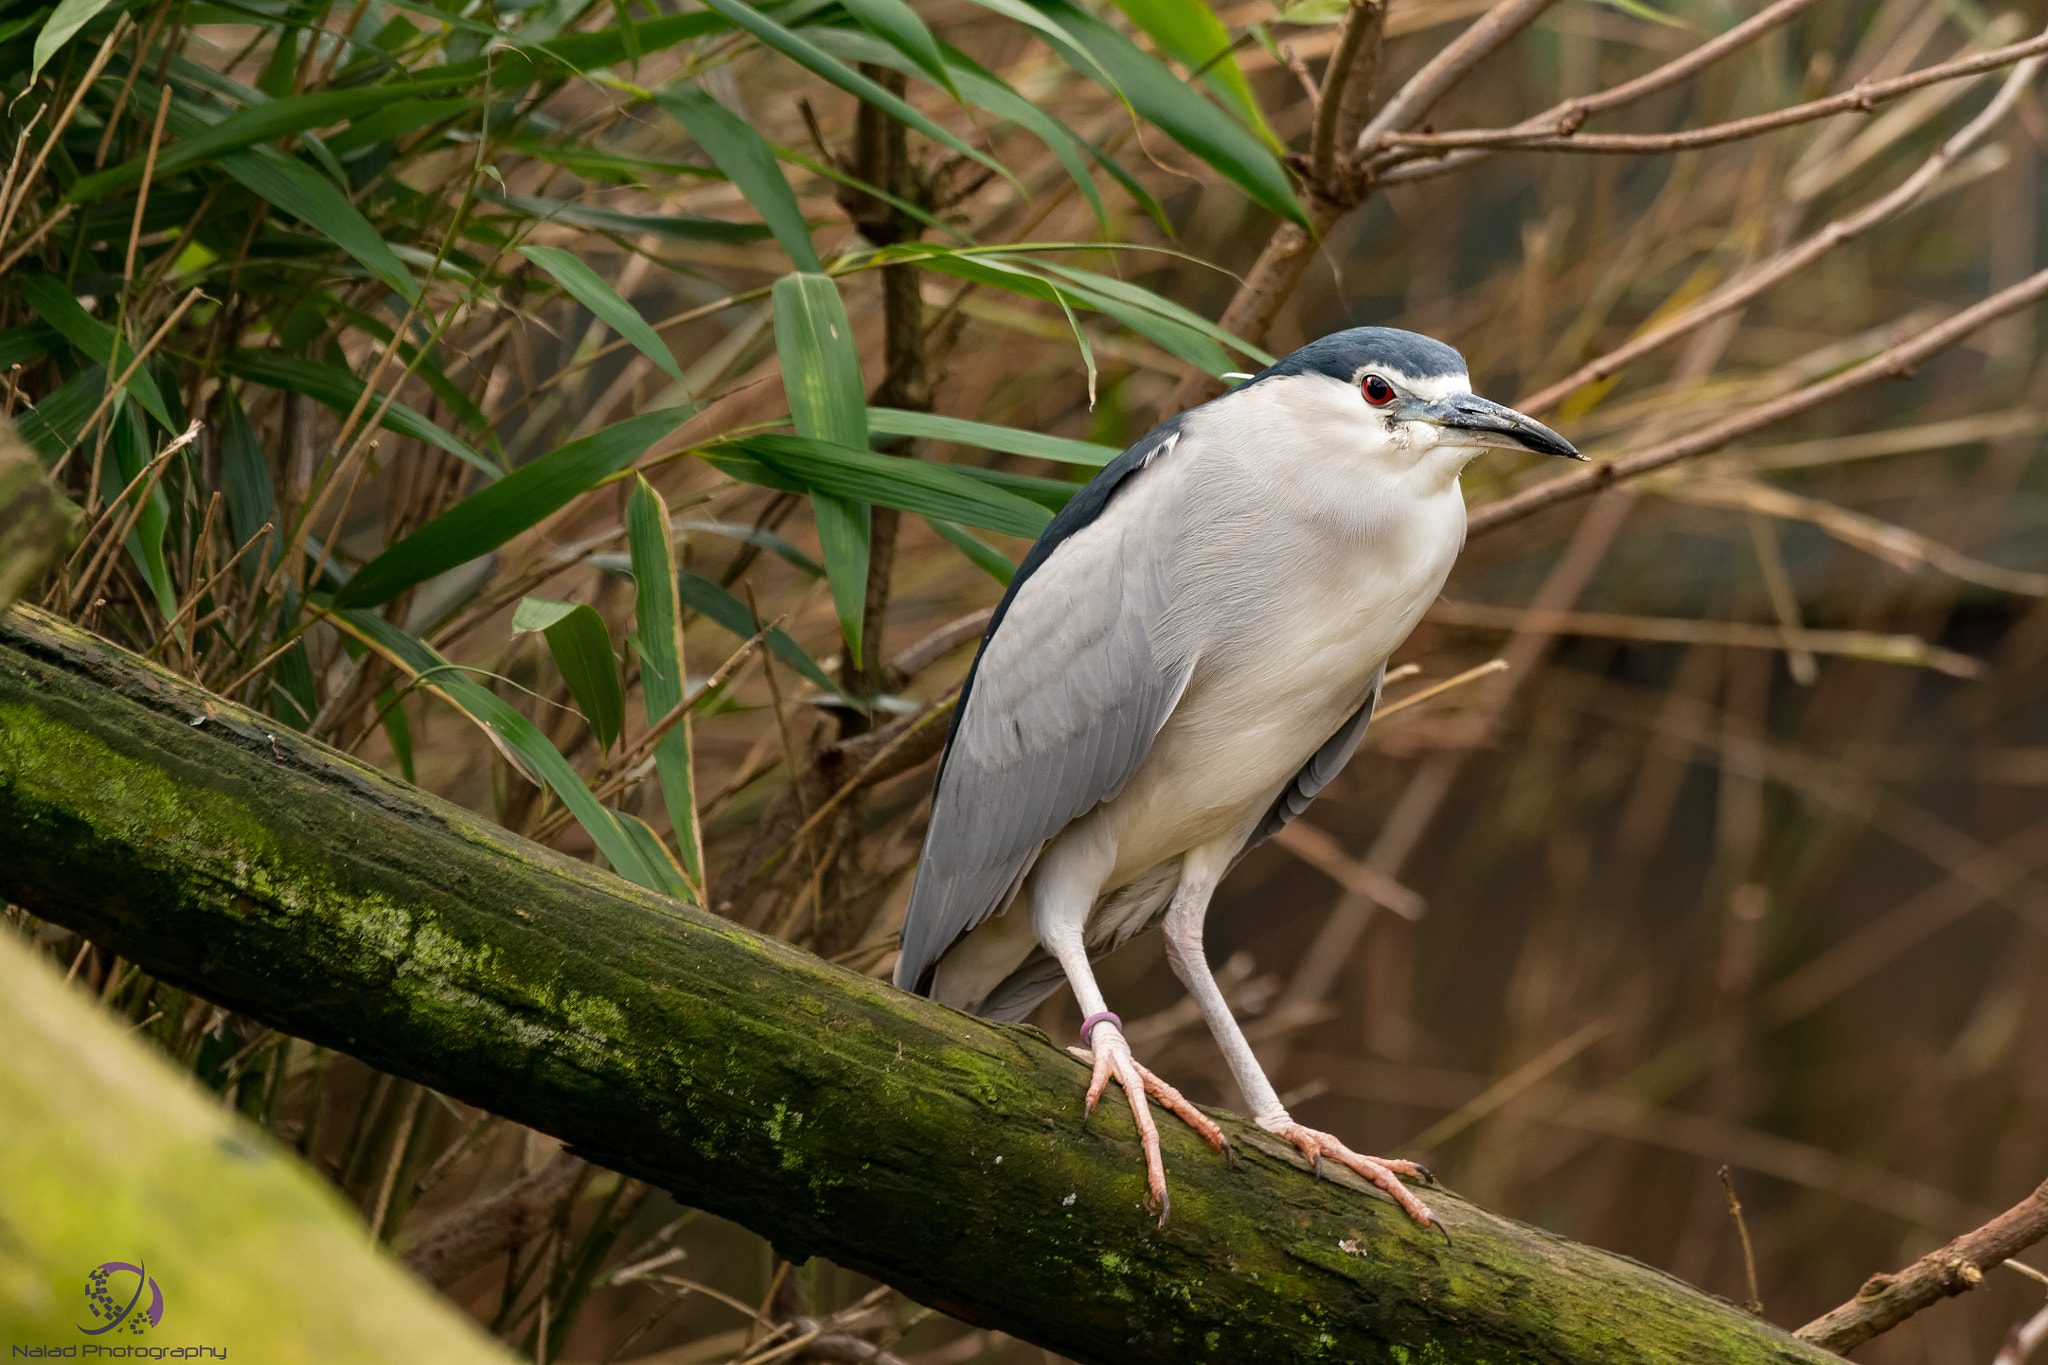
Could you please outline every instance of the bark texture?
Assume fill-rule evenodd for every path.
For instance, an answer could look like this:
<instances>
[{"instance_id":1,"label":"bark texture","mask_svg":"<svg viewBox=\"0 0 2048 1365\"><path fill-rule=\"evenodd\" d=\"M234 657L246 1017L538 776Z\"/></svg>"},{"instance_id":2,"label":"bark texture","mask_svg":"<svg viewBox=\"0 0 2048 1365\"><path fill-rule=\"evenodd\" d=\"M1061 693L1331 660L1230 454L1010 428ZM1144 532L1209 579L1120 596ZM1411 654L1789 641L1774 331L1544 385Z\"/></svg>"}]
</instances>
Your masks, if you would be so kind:
<instances>
[{"instance_id":1,"label":"bark texture","mask_svg":"<svg viewBox=\"0 0 2048 1365\"><path fill-rule=\"evenodd\" d=\"M1320 1362L1785 1363L1835 1359L1661 1272L1490 1214L1438 1189L1429 1198L1455 1240L1450 1246L1347 1178L1315 1181L1289 1146L1224 1116L1242 1159L1233 1171L1183 1126L1162 1124L1175 1216L1163 1230L1141 1209L1142 1169L1128 1114L1107 1103L1082 1127L1083 1067L1033 1029L979 1021L839 968L550 852L208 694L54 619L22 611L0 628L0 894L222 1004L560 1137L577 1153L760 1231L792 1260L819 1254L878 1276L924 1302L1088 1362Z\"/></svg>"}]
</instances>

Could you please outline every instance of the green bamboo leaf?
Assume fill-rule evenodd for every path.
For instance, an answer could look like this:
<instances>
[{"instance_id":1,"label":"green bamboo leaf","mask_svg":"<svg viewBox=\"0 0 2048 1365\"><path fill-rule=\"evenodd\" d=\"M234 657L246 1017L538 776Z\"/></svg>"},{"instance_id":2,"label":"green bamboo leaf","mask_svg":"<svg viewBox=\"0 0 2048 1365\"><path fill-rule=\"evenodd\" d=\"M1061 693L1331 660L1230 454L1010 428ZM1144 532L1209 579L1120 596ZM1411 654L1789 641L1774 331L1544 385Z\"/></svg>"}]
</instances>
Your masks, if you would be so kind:
<instances>
[{"instance_id":1,"label":"green bamboo leaf","mask_svg":"<svg viewBox=\"0 0 2048 1365\"><path fill-rule=\"evenodd\" d=\"M675 856L650 826L638 816L626 811L613 811L613 816L620 828L657 880L654 888L684 902L697 903L701 897Z\"/></svg>"},{"instance_id":2,"label":"green bamboo leaf","mask_svg":"<svg viewBox=\"0 0 2048 1365\"><path fill-rule=\"evenodd\" d=\"M470 98L448 97L423 99L405 99L385 106L363 116L352 117L347 127L327 138L327 145L336 154L345 156L354 151L381 142L388 142L423 127L460 118L479 108L481 102Z\"/></svg>"},{"instance_id":3,"label":"green bamboo leaf","mask_svg":"<svg viewBox=\"0 0 2048 1365\"><path fill-rule=\"evenodd\" d=\"M1069 42L1061 51L1072 62L1077 51L1090 60L1077 68L1106 70L1118 91L1139 115L1152 122L1247 193L1256 202L1304 226L1307 221L1275 153L1117 30L1063 0L1035 0L1035 8L1059 27Z\"/></svg>"},{"instance_id":4,"label":"green bamboo leaf","mask_svg":"<svg viewBox=\"0 0 2048 1365\"><path fill-rule=\"evenodd\" d=\"M472 398L449 378L437 358L438 344L424 351L409 337L400 337L397 343L397 356L409 372L423 383L468 428L481 433L495 465L492 474L500 473L505 460L503 448L488 419ZM337 301L333 306L336 313L381 343L390 344L394 335L392 327L376 316Z\"/></svg>"},{"instance_id":5,"label":"green bamboo leaf","mask_svg":"<svg viewBox=\"0 0 2048 1365\"><path fill-rule=\"evenodd\" d=\"M843 497L813 486L810 498L815 529L840 625L853 658L861 658L867 582L870 570L872 515L866 503Z\"/></svg>"},{"instance_id":6,"label":"green bamboo leaf","mask_svg":"<svg viewBox=\"0 0 2048 1365\"><path fill-rule=\"evenodd\" d=\"M1117 448L957 418L896 409L869 407L867 415L868 429L876 434L920 438L951 442L1005 453L1029 456L1061 463L1099 468L1119 455Z\"/></svg>"},{"instance_id":7,"label":"green bamboo leaf","mask_svg":"<svg viewBox=\"0 0 2048 1365\"><path fill-rule=\"evenodd\" d=\"M18 365L26 365L41 358L55 348L61 340L61 335L53 327L38 323L0 330L0 372Z\"/></svg>"},{"instance_id":8,"label":"green bamboo leaf","mask_svg":"<svg viewBox=\"0 0 2048 1365\"><path fill-rule=\"evenodd\" d=\"M853 330L835 282L820 273L796 273L776 279L772 289L778 355L793 421L800 435L851 446L867 445L866 402Z\"/></svg>"},{"instance_id":9,"label":"green bamboo leaf","mask_svg":"<svg viewBox=\"0 0 2048 1365\"><path fill-rule=\"evenodd\" d=\"M679 82L654 91L654 101L677 120L755 209L799 270L817 272L822 268L798 202L771 149L754 128L730 112L693 82Z\"/></svg>"},{"instance_id":10,"label":"green bamboo leaf","mask_svg":"<svg viewBox=\"0 0 2048 1365\"><path fill-rule=\"evenodd\" d=\"M687 531L707 533L738 540L769 551L812 578L824 578L825 568L785 538L764 528L736 522L692 520L680 523L680 528Z\"/></svg>"},{"instance_id":11,"label":"green bamboo leaf","mask_svg":"<svg viewBox=\"0 0 2048 1365\"><path fill-rule=\"evenodd\" d=\"M636 647L641 666L641 686L646 722L653 727L684 701L686 673L670 515L663 497L642 477L637 477L627 510L628 543L635 590ZM696 886L703 884L703 853L696 811L690 721L686 715L655 746L656 769L683 872Z\"/></svg>"},{"instance_id":12,"label":"green bamboo leaf","mask_svg":"<svg viewBox=\"0 0 2048 1365\"><path fill-rule=\"evenodd\" d=\"M335 597L338 607L377 606L389 601L406 589L492 551L539 522L599 482L632 463L691 416L693 408L670 408L630 418L563 446L473 494L409 536L389 547L355 574Z\"/></svg>"},{"instance_id":13,"label":"green bamboo leaf","mask_svg":"<svg viewBox=\"0 0 2048 1365\"><path fill-rule=\"evenodd\" d=\"M904 0L841 0L844 6L862 27L903 54L929 79L959 100L961 94L954 86L937 43L929 29Z\"/></svg>"},{"instance_id":14,"label":"green bamboo leaf","mask_svg":"<svg viewBox=\"0 0 2048 1365\"><path fill-rule=\"evenodd\" d=\"M152 460L147 428L134 405L123 402L116 407L109 440L110 457L101 464L100 496L109 505L134 506L138 496L142 502L125 545L167 622L178 614L178 599L164 555L164 540L169 524L169 502L160 481L146 492L132 491Z\"/></svg>"},{"instance_id":15,"label":"green bamboo leaf","mask_svg":"<svg viewBox=\"0 0 2048 1365\"><path fill-rule=\"evenodd\" d=\"M55 460L77 443L83 426L103 397L108 376L104 366L92 365L83 369L58 389L17 417L17 429L22 438L46 460Z\"/></svg>"},{"instance_id":16,"label":"green bamboo leaf","mask_svg":"<svg viewBox=\"0 0 2048 1365\"><path fill-rule=\"evenodd\" d=\"M258 437L231 385L221 386L218 447L230 530L238 547L249 542L265 524L275 523L275 486ZM274 534L265 549L244 556L238 568L245 582L254 583L260 574L276 563L282 552L282 539Z\"/></svg>"},{"instance_id":17,"label":"green bamboo leaf","mask_svg":"<svg viewBox=\"0 0 2048 1365\"><path fill-rule=\"evenodd\" d=\"M219 157L215 163L255 194L330 239L372 274L410 301L417 301L420 287L393 250L333 182L310 167L270 147L261 146Z\"/></svg>"},{"instance_id":18,"label":"green bamboo leaf","mask_svg":"<svg viewBox=\"0 0 2048 1365\"><path fill-rule=\"evenodd\" d=\"M515 609L511 625L513 634L536 632L544 634L559 671L604 751L608 753L624 727L624 700L617 662L603 618L590 606L526 596Z\"/></svg>"},{"instance_id":19,"label":"green bamboo leaf","mask_svg":"<svg viewBox=\"0 0 2048 1365\"><path fill-rule=\"evenodd\" d=\"M1694 25L1657 9L1639 0L1597 0L1630 16L1665 26L1691 32L1697 31Z\"/></svg>"},{"instance_id":20,"label":"green bamboo leaf","mask_svg":"<svg viewBox=\"0 0 2048 1365\"><path fill-rule=\"evenodd\" d=\"M695 215L636 213L537 197L480 193L479 198L539 219L629 235L651 234L678 241L713 241L741 244L771 236L771 229L764 224L740 223Z\"/></svg>"},{"instance_id":21,"label":"green bamboo leaf","mask_svg":"<svg viewBox=\"0 0 2048 1365\"><path fill-rule=\"evenodd\" d=\"M716 623L742 640L749 639L761 629L748 605L711 580L684 569L676 574L678 596L683 605ZM776 628L769 631L764 643L772 654L825 691L835 696L840 695L838 686L815 660L783 630Z\"/></svg>"},{"instance_id":22,"label":"green bamboo leaf","mask_svg":"<svg viewBox=\"0 0 2048 1365\"><path fill-rule=\"evenodd\" d=\"M672 177L717 180L727 179L715 166L699 166L676 161L628 154L575 141L558 143L531 131L504 138L501 145L513 151L568 170L591 180L651 187L663 185ZM768 235L762 228L757 235Z\"/></svg>"},{"instance_id":23,"label":"green bamboo leaf","mask_svg":"<svg viewBox=\"0 0 2048 1365\"><path fill-rule=\"evenodd\" d=\"M772 288L778 356L793 422L800 436L845 447L862 449L868 444L865 395L851 325L834 281L820 274L798 273L779 278ZM812 487L813 512L837 614L853 658L860 658L869 560L869 512L831 489Z\"/></svg>"},{"instance_id":24,"label":"green bamboo leaf","mask_svg":"<svg viewBox=\"0 0 2048 1365\"><path fill-rule=\"evenodd\" d=\"M237 350L221 366L226 373L249 381L309 397L343 415L353 411L366 386L363 381L342 365L259 350ZM503 473L499 466L408 405L394 400L385 411L380 426L451 453L494 479ZM366 419L384 406L383 396L374 394L362 408Z\"/></svg>"},{"instance_id":25,"label":"green bamboo leaf","mask_svg":"<svg viewBox=\"0 0 2048 1365\"><path fill-rule=\"evenodd\" d=\"M618 873L641 886L671 895L684 894L677 878L649 862L640 844L614 812L600 804L570 764L534 724L490 690L464 676L460 670L423 643L368 609L337 609L332 616L336 624L445 699L479 725L510 762L555 792Z\"/></svg>"},{"instance_id":26,"label":"green bamboo leaf","mask_svg":"<svg viewBox=\"0 0 2048 1365\"><path fill-rule=\"evenodd\" d=\"M1111 231L1106 210L1079 151L1089 144L992 74L955 49L943 43L938 47L958 99L1028 129L1051 149L1088 200L1106 236ZM921 70L900 51L867 33L840 28L818 28L811 31L813 40L832 54L848 61L884 66L912 75ZM1165 226L1155 200L1139 185L1134 197ZM1130 179L1113 161L1104 161L1121 183Z\"/></svg>"},{"instance_id":27,"label":"green bamboo leaf","mask_svg":"<svg viewBox=\"0 0 2048 1365\"><path fill-rule=\"evenodd\" d=\"M922 244L915 249L890 248L926 268L1060 306L1065 311L1078 304L1113 317L1208 374L1219 375L1233 369L1232 363L1209 334L1214 325L1202 321L1201 327L1192 327L1166 315L1164 308L1143 306L1127 301L1134 286L1121 286L1115 293L1100 289L1096 280L1087 285L1045 278L1052 266L991 252L957 253L936 244ZM1076 327L1076 338L1085 350L1087 341ZM1161 304L1149 291L1140 291Z\"/></svg>"},{"instance_id":28,"label":"green bamboo leaf","mask_svg":"<svg viewBox=\"0 0 2048 1365\"><path fill-rule=\"evenodd\" d=\"M1084 287L1091 297L1103 297L1127 304L1201 334L1254 360L1262 367L1275 363L1276 357L1196 313L1153 291L1121 279L1051 260L1035 260L1033 267Z\"/></svg>"},{"instance_id":29,"label":"green bamboo leaf","mask_svg":"<svg viewBox=\"0 0 2048 1365\"><path fill-rule=\"evenodd\" d=\"M565 249L528 244L519 248L521 253L543 269L578 302L685 388L688 383L669 349L647 321L601 277L573 253Z\"/></svg>"},{"instance_id":30,"label":"green bamboo leaf","mask_svg":"<svg viewBox=\"0 0 2048 1365\"><path fill-rule=\"evenodd\" d=\"M1076 47L1067 33L1026 0L973 0L979 5L1034 31L1050 46L1078 70L1107 89L1115 90L1114 78L1084 48Z\"/></svg>"},{"instance_id":31,"label":"green bamboo leaf","mask_svg":"<svg viewBox=\"0 0 2048 1365\"><path fill-rule=\"evenodd\" d=\"M108 6L111 0L61 0L38 34L34 43L29 81L33 82L49 59L82 28Z\"/></svg>"},{"instance_id":32,"label":"green bamboo leaf","mask_svg":"<svg viewBox=\"0 0 2048 1365\"><path fill-rule=\"evenodd\" d=\"M1023 194L1025 189L1009 170L994 159L967 144L877 83L843 63L744 0L704 0L706 7L754 35L758 40L819 76L933 140L1005 177Z\"/></svg>"},{"instance_id":33,"label":"green bamboo leaf","mask_svg":"<svg viewBox=\"0 0 2048 1365\"><path fill-rule=\"evenodd\" d=\"M1025 128L1042 141L1053 153L1088 200L1106 237L1110 233L1107 211L1079 153L1084 148L1101 161L1154 220L1164 225L1163 211L1151 194L1118 164L1096 152L1088 142L969 57L948 45L941 49L956 85L970 103Z\"/></svg>"},{"instance_id":34,"label":"green bamboo leaf","mask_svg":"<svg viewBox=\"0 0 2048 1365\"><path fill-rule=\"evenodd\" d=\"M57 277L37 271L17 276L24 299L46 324L117 377L132 364L137 351L117 335L114 328L91 317L73 296L69 287ZM140 366L129 379L123 391L135 398L168 432L178 428L159 389L146 366Z\"/></svg>"},{"instance_id":35,"label":"green bamboo leaf","mask_svg":"<svg viewBox=\"0 0 2048 1365\"><path fill-rule=\"evenodd\" d=\"M1062 509L1084 485L1070 480L1051 479L1008 471L963 465L953 467L973 479L1006 491L1055 513Z\"/></svg>"},{"instance_id":36,"label":"green bamboo leaf","mask_svg":"<svg viewBox=\"0 0 2048 1365\"><path fill-rule=\"evenodd\" d=\"M502 37L511 49L440 66L420 65L408 69L405 80L416 91L429 88L476 88L488 80L493 89L508 90L555 78L559 72L584 73L625 63L629 55L625 35L615 27L584 33L571 33L537 42L513 32ZM694 11L636 23L634 36L642 58L731 27L726 17L705 11Z\"/></svg>"},{"instance_id":37,"label":"green bamboo leaf","mask_svg":"<svg viewBox=\"0 0 2048 1365\"><path fill-rule=\"evenodd\" d=\"M736 439L703 451L706 460L749 482L749 462L778 481L768 485L828 494L851 500L894 507L910 512L1034 540L1051 519L1044 507L994 486L966 468L891 456L796 436L768 434ZM739 461L729 460L728 453L745 457Z\"/></svg>"},{"instance_id":38,"label":"green bamboo leaf","mask_svg":"<svg viewBox=\"0 0 2048 1365\"><path fill-rule=\"evenodd\" d=\"M1202 0L1113 0L1117 7L1167 51L1199 76L1271 149L1285 150L1269 125L1235 59L1229 35L1212 9Z\"/></svg>"},{"instance_id":39,"label":"green bamboo leaf","mask_svg":"<svg viewBox=\"0 0 2048 1365\"><path fill-rule=\"evenodd\" d=\"M330 128L410 100L412 92L401 84L348 90L323 90L253 104L224 117L176 96L167 87L160 95L139 88L135 93L137 118L153 121L159 97L172 100L165 126L174 139L160 148L154 173L160 178L231 153L322 128ZM80 178L65 196L68 202L92 203L141 181L147 158L139 157ZM474 100L453 101L463 109L477 107Z\"/></svg>"},{"instance_id":40,"label":"green bamboo leaf","mask_svg":"<svg viewBox=\"0 0 2048 1365\"><path fill-rule=\"evenodd\" d=\"M992 546L961 526L934 518L924 518L929 526L998 583L1006 587L1011 583L1017 570L1016 564Z\"/></svg>"},{"instance_id":41,"label":"green bamboo leaf","mask_svg":"<svg viewBox=\"0 0 2048 1365\"><path fill-rule=\"evenodd\" d=\"M956 226L930 213L912 201L890 193L847 173L831 162L817 160L794 148L779 144L771 144L778 161L800 167L821 178L856 189L862 193L887 203L926 228L943 233L964 244L972 244L973 240ZM896 55L886 45L873 42L867 35L838 30L846 36L871 45L875 51Z\"/></svg>"}]
</instances>

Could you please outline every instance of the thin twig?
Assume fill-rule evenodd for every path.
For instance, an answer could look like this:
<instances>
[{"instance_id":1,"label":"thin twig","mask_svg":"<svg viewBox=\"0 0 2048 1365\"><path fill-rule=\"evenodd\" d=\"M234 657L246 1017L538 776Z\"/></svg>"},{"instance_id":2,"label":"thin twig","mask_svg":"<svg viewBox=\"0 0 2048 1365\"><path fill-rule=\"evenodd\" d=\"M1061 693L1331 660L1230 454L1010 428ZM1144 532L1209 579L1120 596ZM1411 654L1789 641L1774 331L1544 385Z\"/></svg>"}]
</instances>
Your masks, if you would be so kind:
<instances>
[{"instance_id":1,"label":"thin twig","mask_svg":"<svg viewBox=\"0 0 2048 1365\"><path fill-rule=\"evenodd\" d=\"M1753 1247L1740 1202L1733 1185L1729 1165L1723 1164L1718 1171L1718 1177L1723 1187L1730 1216L1738 1235L1743 1258L1748 1296L1744 1306L1754 1315L1763 1317L1764 1308L1760 1298Z\"/></svg>"},{"instance_id":2,"label":"thin twig","mask_svg":"<svg viewBox=\"0 0 2048 1365\"><path fill-rule=\"evenodd\" d=\"M832 813L847 799L865 786L869 776L877 771L913 737L934 720L949 713L957 701L960 688L956 687L930 705L926 711L887 743L801 824L789 840L793 844L801 843Z\"/></svg>"}]
</instances>

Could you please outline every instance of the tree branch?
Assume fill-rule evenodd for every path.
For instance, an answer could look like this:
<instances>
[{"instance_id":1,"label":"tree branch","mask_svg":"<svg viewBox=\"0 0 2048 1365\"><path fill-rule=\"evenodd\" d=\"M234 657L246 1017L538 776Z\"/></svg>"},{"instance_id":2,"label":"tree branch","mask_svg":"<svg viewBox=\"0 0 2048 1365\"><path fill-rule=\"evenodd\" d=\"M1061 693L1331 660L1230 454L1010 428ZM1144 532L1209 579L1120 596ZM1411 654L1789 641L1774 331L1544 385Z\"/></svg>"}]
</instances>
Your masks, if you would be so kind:
<instances>
[{"instance_id":1,"label":"tree branch","mask_svg":"<svg viewBox=\"0 0 2048 1365\"><path fill-rule=\"evenodd\" d=\"M1595 492L1616 483L1711 452L1749 434L1884 379L1908 376L1914 366L1954 345L1987 324L2048 297L2048 269L1983 300L1915 338L1889 348L1861 364L1688 435L1669 440L1638 453L1540 483L1472 510L1468 517L1468 535L1482 534L1551 506Z\"/></svg>"},{"instance_id":2,"label":"tree branch","mask_svg":"<svg viewBox=\"0 0 2048 1365\"><path fill-rule=\"evenodd\" d=\"M1848 112L1870 112L1879 104L1933 84L1981 74L2048 51L2048 34L1994 51L1930 67L1888 81L1862 83L1847 92L1749 118L1667 134L1586 134L1577 132L1568 114L1548 131L1523 127L1459 131L1445 134L1387 133L1381 140L1389 145L1419 151L1480 147L1515 150L1648 154L1676 152L1746 139L1785 127Z\"/></svg>"},{"instance_id":3,"label":"tree branch","mask_svg":"<svg viewBox=\"0 0 2048 1365\"><path fill-rule=\"evenodd\" d=\"M1910 207L1943 172L2008 113L2042 66L2042 57L2031 57L2020 63L1982 112L1942 143L1905 181L1857 212L1833 221L1804 240L1746 271L1704 299L1518 403L1530 415L1540 414L1579 388L1617 373L1621 368L1756 297L1824 255Z\"/></svg>"},{"instance_id":4,"label":"tree branch","mask_svg":"<svg viewBox=\"0 0 2048 1365\"><path fill-rule=\"evenodd\" d=\"M1354 146L1361 156L1374 150L1383 135L1419 123L1437 101L1487 57L1508 43L1557 0L1504 0L1459 35L1411 77L1360 131Z\"/></svg>"},{"instance_id":5,"label":"tree branch","mask_svg":"<svg viewBox=\"0 0 2048 1365\"><path fill-rule=\"evenodd\" d=\"M1848 1351L1938 1301L1977 1288L1986 1273L2048 1235L2048 1181L2026 1199L1983 1226L1956 1239L1896 1273L1873 1275L1849 1301L1797 1330L1797 1337L1838 1352Z\"/></svg>"},{"instance_id":6,"label":"tree branch","mask_svg":"<svg viewBox=\"0 0 2048 1365\"><path fill-rule=\"evenodd\" d=\"M1556 130L1562 120L1575 127L1591 115L1626 105L1675 84L1787 22L1818 0L1780 0L1746 21L1668 63L1621 85L1588 97L1567 100L1514 126L1516 130ZM1381 172L1377 177L1380 184L1400 183L1444 173L1493 155L1487 150L1459 151L1439 162Z\"/></svg>"},{"instance_id":7,"label":"tree branch","mask_svg":"<svg viewBox=\"0 0 2048 1365\"><path fill-rule=\"evenodd\" d=\"M1138 1207L1144 1177L1128 1119L1109 1107L1081 1123L1085 1069L1032 1029L991 1024L909 996L525 842L45 616L23 612L0 628L0 827L10 831L0 894L218 1003L553 1134L584 1156L764 1233L792 1260L824 1253L944 1310L1090 1362L1382 1359L1398 1346L1419 1360L1819 1365L1832 1357L1654 1270L1494 1216L1440 1190L1430 1200L1457 1240L1449 1247L1343 1175L1317 1183L1287 1144L1226 1118L1243 1160L1231 1171L1189 1130L1164 1133L1178 1216L1163 1232Z\"/></svg>"}]
</instances>

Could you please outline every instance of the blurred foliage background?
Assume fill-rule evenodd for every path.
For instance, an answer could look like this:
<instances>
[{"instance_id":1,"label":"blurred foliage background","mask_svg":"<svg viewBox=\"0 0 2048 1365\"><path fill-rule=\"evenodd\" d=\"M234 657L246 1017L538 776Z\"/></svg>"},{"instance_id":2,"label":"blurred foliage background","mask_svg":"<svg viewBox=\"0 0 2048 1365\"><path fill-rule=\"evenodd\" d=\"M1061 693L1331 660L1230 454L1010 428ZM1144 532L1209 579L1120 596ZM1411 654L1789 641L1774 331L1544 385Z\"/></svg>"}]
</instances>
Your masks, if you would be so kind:
<instances>
[{"instance_id":1,"label":"blurred foliage background","mask_svg":"<svg viewBox=\"0 0 2048 1365\"><path fill-rule=\"evenodd\" d=\"M613 0L6 0L1 6L0 355L7 407L89 527L41 601L222 692L553 845L874 974L888 972L948 703L1013 562L1090 469L1217 379L1348 324L1403 325L1461 347L1479 393L1531 406L1599 459L1646 448L1838 373L2040 267L2038 164L2048 131L2031 70L1979 126L2003 68L1747 139L1626 156L1537 149L1432 161L1435 130L1499 128L1674 60L1748 15L1720 0L1561 0L1441 101L1416 141L1380 144L1381 183L1343 214L1296 193L1345 5L1057 0ZM1752 1296L1722 1176L1744 1200L1763 1312L1794 1326L2032 1189L2048 1166L2048 556L2048 381L2025 309L1926 364L1688 464L1473 538L1440 606L1402 652L1410 695L1499 657L1509 663L1393 716L1291 836L1249 857L1217 898L1210 950L1295 1112L1365 1150L1416 1157L1494 1208L1658 1265L1740 1302ZM11 920L95 996L335 1182L374 1230L521 1354L569 1361L1032 1360L1037 1350L951 1322L831 1265L784 1266L752 1235L563 1155L545 1138L221 1011L14 909ZM1730 55L1592 125L1650 135L1759 114L2024 39L2045 16L1958 0L1818 0ZM1141 1056L1202 1101L1236 1103L1219 1059L1149 936L1104 971ZM1871 1362L1982 1362L2041 1292L2016 1274L1920 1316L1858 1354ZM1330 226L1265 335L1240 340L1213 324L1287 219ZM1393 0L1376 89L1391 93L1484 10L1468 0ZM1474 505L1550 474L1495 454L1466 477ZM1708 321L1690 311L1814 240L1801 264ZM1606 376L1579 367L1676 319L1684 328ZM1078 1022L1064 995L1038 1021L1060 1038Z\"/></svg>"}]
</instances>

